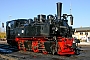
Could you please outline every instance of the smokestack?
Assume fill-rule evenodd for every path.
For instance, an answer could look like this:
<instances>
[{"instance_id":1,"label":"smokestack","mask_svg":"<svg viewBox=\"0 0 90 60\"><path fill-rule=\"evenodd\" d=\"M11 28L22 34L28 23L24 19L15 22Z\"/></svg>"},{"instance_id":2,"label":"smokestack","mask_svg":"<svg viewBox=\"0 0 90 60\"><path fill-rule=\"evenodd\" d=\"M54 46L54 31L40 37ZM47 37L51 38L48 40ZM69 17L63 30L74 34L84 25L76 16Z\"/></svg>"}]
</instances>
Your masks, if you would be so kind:
<instances>
[{"instance_id":1,"label":"smokestack","mask_svg":"<svg viewBox=\"0 0 90 60\"><path fill-rule=\"evenodd\" d=\"M62 4L63 3L59 2L55 4L57 4L57 19L61 20L61 16L62 8Z\"/></svg>"}]
</instances>

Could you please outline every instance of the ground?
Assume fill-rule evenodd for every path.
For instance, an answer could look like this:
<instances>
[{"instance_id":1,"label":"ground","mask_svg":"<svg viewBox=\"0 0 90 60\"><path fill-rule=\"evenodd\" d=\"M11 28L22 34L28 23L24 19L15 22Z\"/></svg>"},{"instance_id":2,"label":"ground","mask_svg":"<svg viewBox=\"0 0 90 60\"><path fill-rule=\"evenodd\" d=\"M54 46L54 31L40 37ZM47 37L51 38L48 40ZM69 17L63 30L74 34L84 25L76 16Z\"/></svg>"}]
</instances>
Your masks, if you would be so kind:
<instances>
[{"instance_id":1,"label":"ground","mask_svg":"<svg viewBox=\"0 0 90 60\"><path fill-rule=\"evenodd\" d=\"M79 44L80 49L84 51L82 51L81 50L80 55L73 55L69 57L65 56L56 55L48 54L47 55L40 53L27 52L19 51L10 51L9 49L12 49L13 50L13 47L11 47L5 42L7 41L0 41L0 48L1 50L0 51L1 55L0 53L0 60L90 60L90 56L89 58L90 54L90 44ZM2 48L3 48L7 49L7 52L11 52L9 53L5 54L7 53L3 53L1 52L5 52L5 50L2 51L1 47Z\"/></svg>"}]
</instances>

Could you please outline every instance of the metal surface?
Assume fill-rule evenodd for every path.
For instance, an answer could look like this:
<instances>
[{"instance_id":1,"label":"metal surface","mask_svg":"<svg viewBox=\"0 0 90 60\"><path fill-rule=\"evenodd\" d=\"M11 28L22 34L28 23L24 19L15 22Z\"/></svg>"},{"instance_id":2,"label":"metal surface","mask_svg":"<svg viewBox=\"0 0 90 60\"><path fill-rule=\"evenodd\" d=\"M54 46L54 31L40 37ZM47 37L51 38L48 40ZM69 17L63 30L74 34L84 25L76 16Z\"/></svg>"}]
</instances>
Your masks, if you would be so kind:
<instances>
[{"instance_id":1,"label":"metal surface","mask_svg":"<svg viewBox=\"0 0 90 60\"><path fill-rule=\"evenodd\" d=\"M57 16L58 20L61 20L61 16L62 8L62 4L63 3L59 2L57 4Z\"/></svg>"}]
</instances>

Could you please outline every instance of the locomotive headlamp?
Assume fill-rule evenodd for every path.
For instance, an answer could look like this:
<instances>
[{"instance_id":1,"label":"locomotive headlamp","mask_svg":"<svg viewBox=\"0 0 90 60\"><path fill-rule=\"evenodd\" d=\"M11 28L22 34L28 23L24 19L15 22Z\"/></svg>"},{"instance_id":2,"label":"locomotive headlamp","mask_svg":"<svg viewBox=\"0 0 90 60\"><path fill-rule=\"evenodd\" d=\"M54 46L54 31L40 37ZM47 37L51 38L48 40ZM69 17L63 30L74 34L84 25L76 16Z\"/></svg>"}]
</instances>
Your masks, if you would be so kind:
<instances>
[{"instance_id":1,"label":"locomotive headlamp","mask_svg":"<svg viewBox=\"0 0 90 60\"><path fill-rule=\"evenodd\" d=\"M20 36L20 34L17 35Z\"/></svg>"},{"instance_id":2,"label":"locomotive headlamp","mask_svg":"<svg viewBox=\"0 0 90 60\"><path fill-rule=\"evenodd\" d=\"M22 33L24 33L24 30L22 30Z\"/></svg>"}]
</instances>

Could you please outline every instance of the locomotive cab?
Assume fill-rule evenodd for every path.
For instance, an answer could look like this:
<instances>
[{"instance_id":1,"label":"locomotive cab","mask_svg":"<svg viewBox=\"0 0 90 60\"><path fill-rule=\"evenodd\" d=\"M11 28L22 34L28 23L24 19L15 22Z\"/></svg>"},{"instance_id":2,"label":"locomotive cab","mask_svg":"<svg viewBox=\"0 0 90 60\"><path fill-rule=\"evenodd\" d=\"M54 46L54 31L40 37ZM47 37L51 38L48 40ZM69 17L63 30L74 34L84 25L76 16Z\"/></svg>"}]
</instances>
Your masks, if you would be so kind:
<instances>
[{"instance_id":1,"label":"locomotive cab","mask_svg":"<svg viewBox=\"0 0 90 60\"><path fill-rule=\"evenodd\" d=\"M26 25L27 20L25 19L17 19L19 20L14 20L6 22L6 34L7 38L6 36L7 42L7 43L12 44L16 41L15 40L16 36L17 36L21 35L24 25L25 23Z\"/></svg>"}]
</instances>

